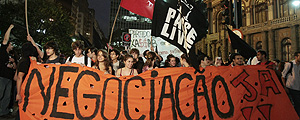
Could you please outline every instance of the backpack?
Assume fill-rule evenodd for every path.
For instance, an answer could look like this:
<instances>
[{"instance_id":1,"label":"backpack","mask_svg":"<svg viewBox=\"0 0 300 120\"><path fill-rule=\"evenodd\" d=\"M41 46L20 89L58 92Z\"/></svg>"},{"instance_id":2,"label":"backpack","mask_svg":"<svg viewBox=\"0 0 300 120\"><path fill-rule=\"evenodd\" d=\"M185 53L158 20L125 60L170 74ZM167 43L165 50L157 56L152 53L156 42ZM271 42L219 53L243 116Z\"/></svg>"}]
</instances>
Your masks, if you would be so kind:
<instances>
[{"instance_id":1,"label":"backpack","mask_svg":"<svg viewBox=\"0 0 300 120\"><path fill-rule=\"evenodd\" d=\"M86 67L88 63L88 58L85 54L84 57L84 63ZM75 56L71 56L69 59L70 63L72 60L72 58Z\"/></svg>"}]
</instances>

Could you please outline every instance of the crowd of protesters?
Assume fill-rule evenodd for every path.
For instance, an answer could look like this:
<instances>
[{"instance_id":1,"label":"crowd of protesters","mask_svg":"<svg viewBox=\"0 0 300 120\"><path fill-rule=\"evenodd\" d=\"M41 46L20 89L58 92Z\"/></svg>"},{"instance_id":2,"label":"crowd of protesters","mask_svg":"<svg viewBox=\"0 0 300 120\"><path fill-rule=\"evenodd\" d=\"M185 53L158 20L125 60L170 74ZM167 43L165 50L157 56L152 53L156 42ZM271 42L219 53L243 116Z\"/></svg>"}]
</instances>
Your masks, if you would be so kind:
<instances>
[{"instance_id":1,"label":"crowd of protesters","mask_svg":"<svg viewBox=\"0 0 300 120\"><path fill-rule=\"evenodd\" d=\"M22 100L20 93L20 88L22 83L28 72L30 64L30 59L35 60L39 63L56 64L56 65L65 64L69 65L74 63L93 68L104 72L104 74L111 74L118 77L132 75L137 75L144 72L158 68L175 67L192 67L191 63L186 54L183 54L179 57L169 54L165 60L156 52L151 47L151 50L141 51L135 48L133 48L127 51L120 51L116 49L109 50L109 52L103 49L98 49L94 47L84 48L84 43L78 40L72 43L71 45L74 55L66 58L59 53L59 47L56 42L52 41L47 42L44 46L44 52L39 48L30 35L27 38L28 41L22 45L22 55L19 60L16 54L13 53L13 46L9 39L10 33L14 26L12 24L6 32L4 39L1 43L0 52L0 99L0 116L7 116L14 111L13 106L16 101L21 102ZM300 110L300 72L295 72L300 70L299 64L300 62L300 52L295 52L295 60L286 63L278 60L268 61L268 57L266 52L262 50L258 50L256 55L257 61L252 63L252 65L268 65L270 69L273 69L280 80L283 86L290 95L293 101L296 110L299 116ZM229 66L233 67L238 66L243 66L247 65L242 55L238 53L234 53L230 55L228 62L225 63L221 57L210 58L210 57L204 54L198 54L197 61L202 69L204 69L208 66ZM141 52L146 61L144 61L140 54Z\"/></svg>"}]
</instances>

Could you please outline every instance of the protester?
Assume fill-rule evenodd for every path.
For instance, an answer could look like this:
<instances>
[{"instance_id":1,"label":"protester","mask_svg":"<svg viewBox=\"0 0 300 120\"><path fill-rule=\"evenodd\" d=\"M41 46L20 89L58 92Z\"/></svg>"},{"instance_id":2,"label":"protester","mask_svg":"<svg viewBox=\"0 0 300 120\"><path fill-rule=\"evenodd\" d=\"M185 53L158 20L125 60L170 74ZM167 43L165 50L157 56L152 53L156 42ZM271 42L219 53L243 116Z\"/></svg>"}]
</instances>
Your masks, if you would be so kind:
<instances>
[{"instance_id":1,"label":"protester","mask_svg":"<svg viewBox=\"0 0 300 120\"><path fill-rule=\"evenodd\" d=\"M244 62L244 58L240 55L242 54L237 53L233 53L231 56L232 63L230 64L232 67L235 66L241 66L245 65Z\"/></svg>"},{"instance_id":2,"label":"protester","mask_svg":"<svg viewBox=\"0 0 300 120\"><path fill-rule=\"evenodd\" d=\"M154 61L155 66L160 67L162 67L160 65L161 61L163 61L162 55L161 57L157 52L155 52L153 47L151 47L151 51L155 53L156 57L155 62ZM150 51L149 50L145 50L143 53L144 58L147 59L147 55Z\"/></svg>"},{"instance_id":3,"label":"protester","mask_svg":"<svg viewBox=\"0 0 300 120\"><path fill-rule=\"evenodd\" d=\"M17 71L17 81L16 88L17 86L16 102L17 100L19 104L20 103L22 102L22 98L20 94L21 85L25 78L27 74L31 63L30 59L33 60L38 60L37 57L40 57L41 53L40 53L41 51L37 45L35 43L31 36L29 36L31 35L27 36L27 40L30 41L23 44L21 49L22 53L22 57L18 64ZM19 119L19 114L17 114L16 120Z\"/></svg>"},{"instance_id":4,"label":"protester","mask_svg":"<svg viewBox=\"0 0 300 120\"><path fill-rule=\"evenodd\" d=\"M43 62L46 63L53 63L59 65L59 64L63 64L65 63L65 59L64 58L60 58L59 53L59 49L57 44L55 43L57 42L52 41L47 42L44 46L45 51L46 49L47 60Z\"/></svg>"},{"instance_id":5,"label":"protester","mask_svg":"<svg viewBox=\"0 0 300 120\"><path fill-rule=\"evenodd\" d=\"M126 50L122 50L120 53L120 55L118 59L121 61L124 61L125 55L129 55L127 51Z\"/></svg>"},{"instance_id":6,"label":"protester","mask_svg":"<svg viewBox=\"0 0 300 120\"><path fill-rule=\"evenodd\" d=\"M225 65L222 59L222 57L216 57L215 60L215 64L213 64L217 67L220 66L224 66Z\"/></svg>"},{"instance_id":7,"label":"protester","mask_svg":"<svg viewBox=\"0 0 300 120\"><path fill-rule=\"evenodd\" d=\"M199 63L200 66L199 67L205 68L210 65L208 58L209 57L203 54L202 54L198 56L197 59L197 60L200 64Z\"/></svg>"},{"instance_id":8,"label":"protester","mask_svg":"<svg viewBox=\"0 0 300 120\"><path fill-rule=\"evenodd\" d=\"M262 50L258 50L257 52L257 56L256 56L258 61L260 61L260 62L256 64L258 65L268 65L272 67L274 70L276 66L275 65L273 62L267 60L267 53L266 52Z\"/></svg>"},{"instance_id":9,"label":"protester","mask_svg":"<svg viewBox=\"0 0 300 120\"><path fill-rule=\"evenodd\" d=\"M95 47L90 47L88 48L87 48L86 52L88 57L91 59L91 66L94 66L97 60L97 53L98 49Z\"/></svg>"},{"instance_id":10,"label":"protester","mask_svg":"<svg viewBox=\"0 0 300 120\"><path fill-rule=\"evenodd\" d=\"M285 62L280 61L278 65L278 71L282 72L284 70Z\"/></svg>"},{"instance_id":11,"label":"protester","mask_svg":"<svg viewBox=\"0 0 300 120\"><path fill-rule=\"evenodd\" d=\"M123 76L134 75L138 75L138 71L137 70L133 68L133 63L134 59L133 56L129 55L125 55L124 60L125 67L121 68L117 70L116 75L118 77Z\"/></svg>"},{"instance_id":12,"label":"protester","mask_svg":"<svg viewBox=\"0 0 300 120\"><path fill-rule=\"evenodd\" d=\"M284 85L285 85L284 87L286 90L291 96L292 100L294 104L294 107L299 117L300 115L300 52L295 52L294 54L295 60L294 60L291 62L285 64L285 67L282 73L282 80Z\"/></svg>"},{"instance_id":13,"label":"protester","mask_svg":"<svg viewBox=\"0 0 300 120\"><path fill-rule=\"evenodd\" d=\"M155 69L153 68L158 68L155 64L156 57L157 57L155 53L150 51L150 52L147 53L146 57L147 59L145 63L142 71L145 72L145 71Z\"/></svg>"},{"instance_id":14,"label":"protester","mask_svg":"<svg viewBox=\"0 0 300 120\"><path fill-rule=\"evenodd\" d=\"M73 42L71 46L72 46L72 49L75 55L67 58L66 63L66 64L70 65L71 63L75 63L79 64L83 66L91 67L91 59L84 55L83 54L84 45L82 41L76 40L78 41Z\"/></svg>"},{"instance_id":15,"label":"protester","mask_svg":"<svg viewBox=\"0 0 300 120\"><path fill-rule=\"evenodd\" d=\"M150 51L149 50L145 50L143 53L143 57L146 59L147 59L147 55Z\"/></svg>"},{"instance_id":16,"label":"protester","mask_svg":"<svg viewBox=\"0 0 300 120\"><path fill-rule=\"evenodd\" d=\"M130 50L130 54L133 56L134 60L133 68L136 69L137 69L138 73L142 73L142 69L144 65L144 62L142 58L143 57L139 57L140 54L138 49L134 48Z\"/></svg>"},{"instance_id":17,"label":"protester","mask_svg":"<svg viewBox=\"0 0 300 120\"><path fill-rule=\"evenodd\" d=\"M118 60L119 56L120 56L120 52L118 50L114 49L110 50L112 51L109 51L111 65L113 69L114 74L119 68L121 68L125 66L123 62Z\"/></svg>"},{"instance_id":18,"label":"protester","mask_svg":"<svg viewBox=\"0 0 300 120\"><path fill-rule=\"evenodd\" d=\"M10 25L8 29L5 34L4 39L1 44L0 51L0 56L1 54L0 61L0 116L3 117L7 117L10 115L9 112L10 107L9 105L11 97L12 81L15 73L14 72L17 66L16 63L16 59L12 57L13 56L9 53L13 50L13 46L9 39L11 31L14 27L14 25Z\"/></svg>"},{"instance_id":19,"label":"protester","mask_svg":"<svg viewBox=\"0 0 300 120\"><path fill-rule=\"evenodd\" d=\"M176 57L174 55L170 54L167 56L167 60L165 62L165 66L163 67L176 67L177 63L176 61Z\"/></svg>"},{"instance_id":20,"label":"protester","mask_svg":"<svg viewBox=\"0 0 300 120\"><path fill-rule=\"evenodd\" d=\"M190 61L188 60L190 59L188 59L186 54L182 54L180 58L181 66L184 67L190 67L191 65Z\"/></svg>"},{"instance_id":21,"label":"protester","mask_svg":"<svg viewBox=\"0 0 300 120\"><path fill-rule=\"evenodd\" d=\"M279 65L281 61L277 59L275 59L272 61L275 65L275 69L278 70L279 69Z\"/></svg>"},{"instance_id":22,"label":"protester","mask_svg":"<svg viewBox=\"0 0 300 120\"><path fill-rule=\"evenodd\" d=\"M111 68L110 63L108 59L108 55L106 51L102 49L100 49L99 51L98 49L97 56L97 60L94 66L92 67L99 70L100 70L104 72L104 74L112 74L112 66Z\"/></svg>"},{"instance_id":23,"label":"protester","mask_svg":"<svg viewBox=\"0 0 300 120\"><path fill-rule=\"evenodd\" d=\"M213 66L214 62L212 58L211 57L207 57L207 60L209 65L207 66Z\"/></svg>"}]
</instances>

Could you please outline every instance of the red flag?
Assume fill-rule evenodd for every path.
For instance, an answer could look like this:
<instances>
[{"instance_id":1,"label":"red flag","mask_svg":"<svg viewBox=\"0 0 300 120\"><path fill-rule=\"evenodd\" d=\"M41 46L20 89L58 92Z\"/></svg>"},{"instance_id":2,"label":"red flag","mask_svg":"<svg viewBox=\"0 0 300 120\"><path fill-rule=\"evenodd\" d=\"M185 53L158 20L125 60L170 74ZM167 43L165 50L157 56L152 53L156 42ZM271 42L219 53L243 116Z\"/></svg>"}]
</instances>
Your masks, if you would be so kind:
<instances>
[{"instance_id":1,"label":"red flag","mask_svg":"<svg viewBox=\"0 0 300 120\"><path fill-rule=\"evenodd\" d=\"M120 2L121 7L122 7L132 12L142 16L146 17L150 19L152 19L153 14L154 6L155 1L153 0L121 0L121 4Z\"/></svg>"}]
</instances>

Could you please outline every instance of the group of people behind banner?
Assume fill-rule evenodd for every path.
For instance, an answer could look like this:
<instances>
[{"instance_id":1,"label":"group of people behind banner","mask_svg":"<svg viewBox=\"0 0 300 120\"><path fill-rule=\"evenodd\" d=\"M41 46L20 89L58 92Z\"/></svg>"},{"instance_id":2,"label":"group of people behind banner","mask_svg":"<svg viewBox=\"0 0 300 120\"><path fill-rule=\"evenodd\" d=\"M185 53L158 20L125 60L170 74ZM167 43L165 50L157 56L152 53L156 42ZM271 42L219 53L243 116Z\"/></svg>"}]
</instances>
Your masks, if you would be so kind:
<instances>
[{"instance_id":1,"label":"group of people behind banner","mask_svg":"<svg viewBox=\"0 0 300 120\"><path fill-rule=\"evenodd\" d=\"M98 49L94 47L84 48L84 43L78 40L72 43L71 45L74 55L66 58L59 53L59 47L57 43L53 41L47 42L44 46L44 52L38 47L30 35L26 36L28 41L22 45L22 56L20 60L16 58L15 54L11 54L13 47L12 43L9 40L10 33L14 26L12 24L6 32L4 39L1 44L0 51L1 58L0 59L0 94L4 99L0 99L0 116L6 116L12 113L12 109L14 100L21 101L20 90L21 85L27 74L30 66L30 59L35 60L40 63L55 64L59 65L64 64L70 65L70 64L74 63L100 70L107 74L111 74L120 77L120 76L137 75L140 73L157 68L168 67L191 67L191 64L186 54L183 54L179 57L169 54L166 59L164 62L162 57L152 49L151 50L141 51L135 48L128 51L119 51L114 49L107 51L103 49ZM257 61L252 63L252 65L267 65L276 72L277 76L282 80L281 83L290 95L293 101L296 110L299 116L300 110L300 69L299 65L300 61L300 52L295 52L295 60L287 63L276 60L272 61L268 61L267 53L263 50L259 50L256 57ZM197 60L203 70L208 66L242 66L247 65L242 55L238 53L234 53L229 56L229 62L225 63L221 57L216 57L214 60L205 54L198 55ZM145 62L139 53L143 52L142 56L145 58ZM15 87L17 92L12 91Z\"/></svg>"}]
</instances>

